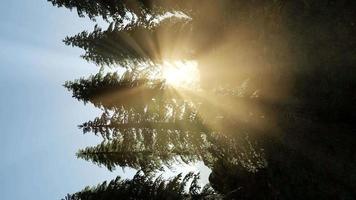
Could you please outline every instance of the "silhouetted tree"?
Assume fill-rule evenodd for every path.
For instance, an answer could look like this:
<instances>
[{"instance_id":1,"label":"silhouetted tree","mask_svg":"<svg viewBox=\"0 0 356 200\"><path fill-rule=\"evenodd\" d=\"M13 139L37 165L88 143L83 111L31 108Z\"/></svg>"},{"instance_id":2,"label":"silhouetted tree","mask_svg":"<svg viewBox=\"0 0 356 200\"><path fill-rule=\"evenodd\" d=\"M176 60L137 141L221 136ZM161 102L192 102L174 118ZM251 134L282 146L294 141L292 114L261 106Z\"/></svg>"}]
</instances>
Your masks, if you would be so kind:
<instances>
[{"instance_id":1,"label":"silhouetted tree","mask_svg":"<svg viewBox=\"0 0 356 200\"><path fill-rule=\"evenodd\" d=\"M91 76L87 79L83 78L73 81L68 81L63 85L70 91L72 91L73 97L85 103L89 101L99 108L105 107L106 108L110 108L116 105L134 105L136 104L141 105L150 100L159 93L162 89L164 82L159 80L151 82L145 73L140 73L133 71L126 71L123 75L119 76L117 72L113 73L109 73L105 75L101 72ZM138 98L131 98L136 97Z\"/></svg>"},{"instance_id":2,"label":"silhouetted tree","mask_svg":"<svg viewBox=\"0 0 356 200\"><path fill-rule=\"evenodd\" d=\"M168 181L164 181L161 177L155 178L152 176L142 175L138 172L133 178L132 180L123 180L118 177L108 183L106 181L95 187L87 187L82 191L66 196L64 200L104 200L125 199L152 200L169 199L174 200L187 199L222 199L222 197L214 192L208 184L203 189L196 183L200 175L189 173L183 177L180 174ZM184 189L189 186L188 191Z\"/></svg>"},{"instance_id":3,"label":"silhouetted tree","mask_svg":"<svg viewBox=\"0 0 356 200\"><path fill-rule=\"evenodd\" d=\"M111 170L116 166L127 166L147 171L159 169L162 164L168 166L175 161L180 160L186 163L202 159L207 166L212 166L217 161L224 159L231 163L236 167L240 167L252 172L257 171L266 165L262 152L257 147L252 138L242 132L230 137L218 132L214 132L214 128L202 122L197 112L194 108L189 108L189 103L174 107L165 105L163 109L146 107L142 113L132 110L118 109L113 112L106 111L99 117L92 121L86 122L80 126L84 133L91 132L102 135L105 140L109 140L108 142L104 142L96 147L91 147L79 152L78 156L87 160L90 159L95 163L104 165Z\"/></svg>"},{"instance_id":4,"label":"silhouetted tree","mask_svg":"<svg viewBox=\"0 0 356 200\"><path fill-rule=\"evenodd\" d=\"M138 23L125 25L121 23L111 23L107 30L104 31L96 25L94 31L90 33L84 31L74 36L65 38L65 44L81 48L86 52L82 56L85 60L93 62L98 65L103 65L112 66L119 65L126 68L144 63L152 65L162 61L164 59L171 59L166 56L173 53L173 51L177 51L177 47L173 45L180 41L174 41L174 38L170 38L168 43L159 38L169 37L178 32L176 31L188 30L190 26L188 24L188 18L179 18L175 16L164 19L153 21L149 24L142 24ZM188 58L190 50L187 48L185 54ZM183 47L179 48L179 52L183 52Z\"/></svg>"},{"instance_id":5,"label":"silhouetted tree","mask_svg":"<svg viewBox=\"0 0 356 200\"><path fill-rule=\"evenodd\" d=\"M72 82L67 82L66 86L73 91L75 97L93 102L96 105L101 105L104 110L103 114L92 121L86 122L79 126L84 133L91 132L101 135L104 139L113 140L93 148L89 148L79 153L79 157L101 164L111 169L117 166L128 166L147 171L158 168L163 163L172 163L178 157L187 163L194 160L203 160L207 166L212 166L215 161L221 159L229 160L237 167L242 167L250 171L257 171L265 166L265 161L261 152L248 138L244 138L249 130L243 128L243 123L227 122L221 118L225 114L222 110L230 108L217 109L210 104L202 106L201 98L191 98L198 101L191 101L173 94L164 95L168 89L161 83L153 96L149 94L149 98L143 98L142 93L132 93L138 85L132 84L138 82L128 73L123 76L129 78L120 78L115 74L107 74L104 79L97 76ZM255 98L245 90L247 84L243 83L239 89L217 89L210 94L222 97L227 105L227 95L231 96L233 102L235 98ZM101 103L108 97L102 96L105 92L113 94L121 94L120 99L110 105ZM149 84L156 81L146 79L146 82L142 81L141 92L153 91ZM132 92L127 96L124 92L125 88ZM163 156L166 161L158 162ZM205 112L201 112L201 107L205 107ZM92 94L98 95L94 98L90 97ZM134 147L130 154L129 147ZM140 103L134 104L136 98ZM135 81L125 81L131 79ZM107 98L112 100L115 98Z\"/></svg>"},{"instance_id":6,"label":"silhouetted tree","mask_svg":"<svg viewBox=\"0 0 356 200\"><path fill-rule=\"evenodd\" d=\"M74 8L76 9L79 16L83 18L86 14L90 19L94 19L97 17L101 17L106 20L112 18L115 20L122 20L126 15L128 11L135 11L135 14L142 14L146 11L144 9L143 11L144 5L147 1L143 0L134 1L118 0L107 1L103 0L89 1L84 1L62 0L47 0L55 6L60 7L65 7L71 10Z\"/></svg>"},{"instance_id":7,"label":"silhouetted tree","mask_svg":"<svg viewBox=\"0 0 356 200\"><path fill-rule=\"evenodd\" d=\"M172 164L181 162L180 159L187 163L193 161L197 161L199 157L192 152L191 149L175 149L174 147L168 148L166 146L159 148L161 149L148 148L135 140L140 140L134 136L130 137L128 134L124 139L120 140L119 139L115 139L111 141L105 142L95 147L88 147L84 150L80 150L77 155L80 158L91 161L96 164L105 166L111 171L118 167L128 167L143 171L146 173L154 172L158 170L163 170L165 165L167 167L172 167ZM166 147L165 149L162 148Z\"/></svg>"},{"instance_id":8,"label":"silhouetted tree","mask_svg":"<svg viewBox=\"0 0 356 200\"><path fill-rule=\"evenodd\" d=\"M123 107L128 110L132 108L137 112L143 112L144 108L151 104L150 108L156 108L155 112L167 110L167 105L171 109L175 108L180 109L186 109L180 106L189 104L197 109L199 108L199 112L204 119L211 118L221 117L226 114L235 115L239 115L246 119L253 114L262 116L263 111L258 111L259 95L257 90L252 89L248 84L248 80L239 85L234 87L218 87L207 90L194 90L182 88L178 91L173 87L165 83L164 79L156 79L150 75L150 72L133 70L126 72L121 76L116 73L109 73L105 75L101 72L92 76L72 81L68 81L63 85L72 93L75 98L85 103L89 102L93 103L96 107L103 109L114 109ZM233 119L235 120L241 124L241 119ZM259 120L256 118L250 121L250 122Z\"/></svg>"}]
</instances>

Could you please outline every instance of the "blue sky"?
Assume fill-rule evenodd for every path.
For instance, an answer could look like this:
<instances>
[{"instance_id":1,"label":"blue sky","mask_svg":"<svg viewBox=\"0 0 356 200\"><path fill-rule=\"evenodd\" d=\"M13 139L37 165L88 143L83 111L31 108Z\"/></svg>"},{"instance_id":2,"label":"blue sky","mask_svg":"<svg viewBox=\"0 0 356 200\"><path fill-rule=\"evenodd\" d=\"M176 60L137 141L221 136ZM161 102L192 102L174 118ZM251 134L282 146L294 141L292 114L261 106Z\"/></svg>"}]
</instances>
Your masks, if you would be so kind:
<instances>
[{"instance_id":1,"label":"blue sky","mask_svg":"<svg viewBox=\"0 0 356 200\"><path fill-rule=\"evenodd\" d=\"M114 178L120 171L112 173L89 162L75 158L75 152L80 148L98 143L101 139L90 135L82 135L76 126L84 121L94 118L100 111L89 105L85 106L81 103L71 98L71 94L62 86L65 80L72 80L98 71L96 67L79 58L81 51L64 45L61 41L67 35L72 35L86 29L91 30L94 23L84 18L78 18L76 14L66 9L57 9L45 0L13 0L0 2L0 46L0 128L0 199L7 200L37 199L61 199L67 193L78 191L87 185L95 185L105 180Z\"/></svg>"},{"instance_id":2,"label":"blue sky","mask_svg":"<svg viewBox=\"0 0 356 200\"><path fill-rule=\"evenodd\" d=\"M75 158L75 154L79 148L98 144L102 140L92 135L82 135L76 126L99 115L99 110L90 105L85 106L71 97L71 94L61 85L67 80L71 80L97 72L97 67L79 58L81 51L64 45L62 39L69 35L73 35L83 30L92 30L95 23L88 19L77 17L76 13L63 8L59 9L53 6L45 0L13 0L0 2L0 46L0 178L0 200L62 199L67 193L79 191L88 185L94 185L123 174L121 170L110 172L89 162ZM131 177L135 171L126 169L124 177ZM209 171L205 169L205 181L206 182ZM203 167L198 163L198 168Z\"/></svg>"}]
</instances>

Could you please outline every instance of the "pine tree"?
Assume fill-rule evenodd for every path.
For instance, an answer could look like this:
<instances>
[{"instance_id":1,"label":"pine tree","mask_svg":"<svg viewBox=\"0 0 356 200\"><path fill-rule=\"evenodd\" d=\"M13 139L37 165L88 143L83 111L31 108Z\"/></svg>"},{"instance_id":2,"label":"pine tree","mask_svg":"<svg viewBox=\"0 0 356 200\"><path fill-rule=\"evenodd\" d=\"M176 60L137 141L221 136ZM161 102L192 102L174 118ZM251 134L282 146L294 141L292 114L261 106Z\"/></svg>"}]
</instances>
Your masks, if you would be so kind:
<instances>
[{"instance_id":1,"label":"pine tree","mask_svg":"<svg viewBox=\"0 0 356 200\"><path fill-rule=\"evenodd\" d=\"M130 12L131 4L136 4L133 14L148 17L147 22L130 24L127 28L122 22L113 22L105 32L100 28L96 27L92 33L84 32L72 37L65 38L66 44L79 47L85 50L84 58L100 65L118 65L128 68L132 65L143 62L154 65L165 59L186 59L199 60L202 76L203 85L207 84L210 88L211 78L215 79L212 84L237 83L249 77L255 79L254 83L259 80L258 74L249 65L261 64L261 70L265 70L264 63L271 64L273 55L267 55L262 47L267 42L271 43L276 41L264 33L270 29L276 29L274 25L268 28L269 23L275 22L279 14L278 9L284 5L279 1L270 2L266 1L233 1L229 0L217 1L207 0L204 4L194 1L135 1L131 3L127 1L111 1L111 3L96 0L96 5L86 2L80 3L75 1L64 0L60 1L52 1L55 5L70 8L76 8L81 13L86 13L90 16L102 16L106 17L120 13L114 10L122 8L122 12ZM151 24L161 17L152 17L158 9L161 13L180 12L181 20L172 20L180 17L169 17L163 23ZM240 52L238 57L230 49L232 48L240 49L246 52ZM242 78L237 79L236 74L231 72L238 70ZM215 61L224 57L226 65ZM226 42L230 43L226 46L220 44ZM275 49L282 53L285 49ZM263 87L267 83L258 83ZM205 74L206 70L213 72ZM228 35L235 32L233 37ZM242 64L240 60L247 61ZM245 31L237 31L238 28ZM228 41L223 41L226 37ZM132 19L128 21L136 21Z\"/></svg>"},{"instance_id":2,"label":"pine tree","mask_svg":"<svg viewBox=\"0 0 356 200\"><path fill-rule=\"evenodd\" d=\"M98 65L115 66L119 66L127 68L144 63L148 64L162 62L162 59L173 59L166 56L176 49L174 38L169 39L170 46L167 42L165 43L160 38L170 37L172 35L177 34L177 30L184 32L190 29L188 18L180 18L172 16L164 19L152 19L148 22L142 23L136 22L133 24L111 23L107 30L103 30L96 25L92 32L84 31L74 36L65 38L64 40L65 44L81 48L86 52L82 56L85 60L93 62ZM185 53L180 47L182 58L189 58L189 52L186 48Z\"/></svg>"},{"instance_id":3,"label":"pine tree","mask_svg":"<svg viewBox=\"0 0 356 200\"><path fill-rule=\"evenodd\" d=\"M139 140L133 136L130 139L128 134L125 139L121 140L117 139L105 142L95 147L88 147L85 149L79 150L77 156L82 159L89 160L96 164L100 166L104 166L111 171L119 167L126 168L124 167L129 167L134 169L141 170L146 173L150 173L164 170L164 166L165 167L171 168L174 163L184 162L187 163L194 161L196 161L200 158L188 149L183 150L181 149L168 148L164 149L161 146L161 149L147 148L139 142L134 140Z\"/></svg>"},{"instance_id":4,"label":"pine tree","mask_svg":"<svg viewBox=\"0 0 356 200\"><path fill-rule=\"evenodd\" d=\"M203 160L206 165L212 167L215 162L220 162L224 160L239 168L243 168L247 171L256 172L266 165L262 152L247 135L241 134L229 137L221 133L215 132L212 128L208 127L201 121L194 109L185 104L179 106L173 107L174 112L166 106L163 110L156 106L148 105L142 113L132 110L118 109L114 111L106 111L100 116L91 121L86 122L79 126L85 133L92 132L101 135L106 141L96 147L92 147L79 151L78 156L85 159L106 167L111 170L116 166L126 166L147 171L157 170L164 164L169 167L173 163L178 160L188 163L192 161Z\"/></svg>"},{"instance_id":5,"label":"pine tree","mask_svg":"<svg viewBox=\"0 0 356 200\"><path fill-rule=\"evenodd\" d=\"M249 139L244 140L243 124L239 122L237 130L235 125L226 123L218 118L225 114L219 109L213 112L214 108L210 104L203 106L207 101L200 98L191 98L191 101L168 92L164 84L159 82L159 89L145 99L142 94L151 94L153 80L143 79L142 85L137 86L132 74L128 73L119 78L116 74L109 74L102 78L98 75L87 79L82 79L72 82L67 82L66 86L73 91L75 97L81 100L93 102L104 110L103 114L91 121L86 122L79 126L85 133L92 132L100 135L106 140L113 140L102 144L96 147L86 149L77 155L82 158L101 164L112 170L116 166L128 166L138 169L148 168L153 165L150 169L157 169L163 163L172 163L178 157L187 163L194 160L204 160L206 165L213 166L215 161L222 159L235 163L235 167L242 167L250 171L257 171L266 164L261 153ZM222 96L226 101L228 93L234 98L243 98L247 97L251 100L251 94L243 90L246 87L244 83L239 90L218 90L213 94ZM134 91L136 87L142 88L139 93L130 94L129 96L121 95L119 99L112 104L102 103L107 99L116 99L112 97L108 98L102 93L120 94L122 90L128 89ZM126 164L127 160L134 160L135 163ZM121 151L131 149L127 147L136 147L131 151ZM201 112L201 107L205 107L205 112ZM135 103L135 98L141 102ZM161 162L161 157L167 160ZM90 97L92 93L96 98ZM152 147L145 144L156 145ZM167 155L172 149L173 153ZM208 114L210 111L215 114Z\"/></svg>"},{"instance_id":6,"label":"pine tree","mask_svg":"<svg viewBox=\"0 0 356 200\"><path fill-rule=\"evenodd\" d=\"M178 200L182 199L186 200L195 199L222 199L222 197L215 193L208 184L202 190L197 183L200 175L189 173L183 177L180 174L168 181L164 181L161 177L155 178L151 176L146 176L142 175L138 172L133 178L132 180L123 180L118 177L108 183L106 181L95 187L87 187L83 190L73 194L69 194L62 200L103 200L126 199L149 200L154 200L167 199ZM189 191L186 191L184 187L189 186Z\"/></svg>"},{"instance_id":7,"label":"pine tree","mask_svg":"<svg viewBox=\"0 0 356 200\"><path fill-rule=\"evenodd\" d=\"M87 78L83 78L73 81L68 81L63 85L70 91L72 91L73 97L85 103L90 102L100 108L109 108L118 105L143 105L146 101L150 100L160 92L164 82L159 80L151 82L145 73L137 73L134 71L126 71L123 75L119 76L117 72L104 75L100 72ZM139 98L130 98L132 97L141 97Z\"/></svg>"},{"instance_id":8,"label":"pine tree","mask_svg":"<svg viewBox=\"0 0 356 200\"><path fill-rule=\"evenodd\" d=\"M135 14L144 14L144 9L143 11L144 6L149 1L141 0L136 1L116 0L109 1L101 0L96 0L95 2L86 0L82 1L68 0L47 0L55 6L60 7L65 7L71 10L74 8L76 9L79 16L83 17L86 15L93 20L97 17L101 17L105 20L109 20L111 17L115 20L122 20L126 15L128 11L135 11Z\"/></svg>"}]
</instances>

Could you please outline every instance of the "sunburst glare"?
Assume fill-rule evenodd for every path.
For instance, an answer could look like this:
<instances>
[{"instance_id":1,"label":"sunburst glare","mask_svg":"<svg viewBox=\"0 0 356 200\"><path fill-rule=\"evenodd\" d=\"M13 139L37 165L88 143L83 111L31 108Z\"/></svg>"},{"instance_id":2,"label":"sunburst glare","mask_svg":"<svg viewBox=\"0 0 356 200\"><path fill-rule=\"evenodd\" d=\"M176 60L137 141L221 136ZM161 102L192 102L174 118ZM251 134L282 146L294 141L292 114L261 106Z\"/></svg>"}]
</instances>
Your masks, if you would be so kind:
<instances>
[{"instance_id":1,"label":"sunburst glare","mask_svg":"<svg viewBox=\"0 0 356 200\"><path fill-rule=\"evenodd\" d=\"M171 62L165 61L162 66L162 79L164 79L168 85L170 85L177 88L181 87L186 88L195 88L199 87L199 83L200 77L199 75L198 64L196 61L179 61Z\"/></svg>"}]
</instances>

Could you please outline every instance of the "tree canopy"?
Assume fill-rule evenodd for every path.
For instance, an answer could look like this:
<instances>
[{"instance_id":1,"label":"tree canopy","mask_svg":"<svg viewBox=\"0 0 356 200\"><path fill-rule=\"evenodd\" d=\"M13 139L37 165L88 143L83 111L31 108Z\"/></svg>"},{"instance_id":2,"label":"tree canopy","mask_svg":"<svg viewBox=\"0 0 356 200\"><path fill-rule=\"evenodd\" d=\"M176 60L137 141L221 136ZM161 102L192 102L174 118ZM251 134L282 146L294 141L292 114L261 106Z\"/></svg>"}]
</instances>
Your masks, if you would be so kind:
<instances>
[{"instance_id":1,"label":"tree canopy","mask_svg":"<svg viewBox=\"0 0 356 200\"><path fill-rule=\"evenodd\" d=\"M194 199L222 199L219 195L214 192L208 184L202 189L197 183L199 175L197 174L189 173L183 177L180 174L168 181L164 181L161 177L155 178L151 176L144 176L138 172L133 178L132 180L123 180L119 177L107 183L106 181L95 187L87 187L81 191L73 194L69 194L62 200L96 200L133 199L144 200L148 199L151 200L170 199L174 200L183 199L187 200ZM189 186L188 193L185 189L186 186Z\"/></svg>"}]
</instances>

